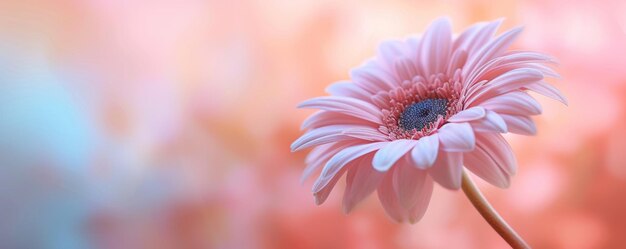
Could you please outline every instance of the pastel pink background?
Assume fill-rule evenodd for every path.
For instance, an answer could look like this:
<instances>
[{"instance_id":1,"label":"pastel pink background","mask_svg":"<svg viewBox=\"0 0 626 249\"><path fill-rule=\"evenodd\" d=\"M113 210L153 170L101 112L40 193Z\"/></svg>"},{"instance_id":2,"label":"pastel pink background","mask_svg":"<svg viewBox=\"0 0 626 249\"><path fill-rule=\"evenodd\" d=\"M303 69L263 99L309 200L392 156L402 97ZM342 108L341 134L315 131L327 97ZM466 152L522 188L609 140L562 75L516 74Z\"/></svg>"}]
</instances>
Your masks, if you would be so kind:
<instances>
[{"instance_id":1,"label":"pastel pink background","mask_svg":"<svg viewBox=\"0 0 626 249\"><path fill-rule=\"evenodd\" d=\"M526 28L513 48L542 51L558 58L563 79L551 82L568 95L569 107L539 96L545 114L536 118L539 132L536 137L508 136L521 166L509 189L502 190L479 181L480 188L509 223L536 248L621 248L626 242L626 69L626 1L459 1L276 1L162 1L89 0L85 1L4 1L0 2L0 216L0 247L5 248L482 248L506 248L506 244L486 224L461 193L437 187L425 218L416 225L394 224L386 215L373 195L348 216L340 211L342 183L323 206L315 206L310 190L313 181L298 183L306 152L290 153L289 144L301 134L299 123L313 111L294 109L298 102L322 94L327 84L348 78L348 70L374 55L378 42L422 32L435 17L449 16L457 33L475 22L505 17L504 28L522 25Z\"/></svg>"}]
</instances>

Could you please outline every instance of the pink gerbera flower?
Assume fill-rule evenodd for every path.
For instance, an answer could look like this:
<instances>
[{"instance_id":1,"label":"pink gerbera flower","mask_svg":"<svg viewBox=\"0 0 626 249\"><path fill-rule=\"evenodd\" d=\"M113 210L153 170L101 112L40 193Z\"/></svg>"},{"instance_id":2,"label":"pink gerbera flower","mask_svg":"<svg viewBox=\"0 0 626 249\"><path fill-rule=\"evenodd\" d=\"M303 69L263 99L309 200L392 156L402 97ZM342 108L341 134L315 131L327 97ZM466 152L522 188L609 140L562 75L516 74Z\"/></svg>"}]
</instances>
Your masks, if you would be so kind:
<instances>
[{"instance_id":1,"label":"pink gerbera flower","mask_svg":"<svg viewBox=\"0 0 626 249\"><path fill-rule=\"evenodd\" d=\"M541 106L526 91L533 91L566 103L564 96L554 87L543 81L544 77L559 77L547 64L554 62L550 57L537 52L521 51L506 51L522 29L516 28L493 37L502 20L476 24L458 36L453 36L448 19L437 19L422 37L410 37L402 41L387 41L380 45L377 56L350 72L351 80L332 84L326 89L331 96L314 98L302 103L298 107L321 109L303 122L302 129L309 130L291 145L292 152L315 146L306 159L307 166L303 179L322 166L321 174L312 188L317 205L324 202L338 180L347 172L345 193L343 199L344 210L348 212L360 201L375 190L386 211L394 220L416 222L423 216L431 197L434 181L446 188L454 190L461 188L463 166L489 183L502 188L509 186L510 177L516 173L516 161L510 147L501 134L508 132L527 135L536 134L535 126L530 116L541 114Z\"/></svg>"}]
</instances>

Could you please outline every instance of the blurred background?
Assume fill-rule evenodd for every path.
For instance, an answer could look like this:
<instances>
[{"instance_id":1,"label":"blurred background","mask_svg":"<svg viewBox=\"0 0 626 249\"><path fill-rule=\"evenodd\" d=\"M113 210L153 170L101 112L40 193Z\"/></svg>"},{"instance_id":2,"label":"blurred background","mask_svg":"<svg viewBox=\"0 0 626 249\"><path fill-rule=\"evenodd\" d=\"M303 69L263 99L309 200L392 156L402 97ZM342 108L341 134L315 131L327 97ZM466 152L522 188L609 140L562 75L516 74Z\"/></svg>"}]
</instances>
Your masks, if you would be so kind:
<instances>
[{"instance_id":1,"label":"blurred background","mask_svg":"<svg viewBox=\"0 0 626 249\"><path fill-rule=\"evenodd\" d=\"M501 190L477 180L485 195L514 228L535 248L620 248L626 243L626 197L626 69L626 1L567 1L563 0L503 1L359 1L247 0L171 1L76 0L42 1L4 0L0 2L0 248L263 248L507 248L505 244L477 213L461 192L452 192L437 186L425 218L416 225L396 224L387 218L376 197L372 195L350 215L343 215L340 206L343 184L339 184L325 205L315 206L310 190L313 179L299 183L306 152L290 153L289 144L302 133L298 128L302 120L314 111L294 109L298 102L322 94L327 84L348 78L348 70L375 54L375 47L383 40L423 32L431 21L444 14L450 17L457 34L474 22L505 17L504 30L521 24L526 28L513 48L542 51L558 58L563 79L551 82L568 95L569 107L539 96L545 114L536 118L539 131L537 137L508 136L521 166L509 189Z\"/></svg>"}]
</instances>

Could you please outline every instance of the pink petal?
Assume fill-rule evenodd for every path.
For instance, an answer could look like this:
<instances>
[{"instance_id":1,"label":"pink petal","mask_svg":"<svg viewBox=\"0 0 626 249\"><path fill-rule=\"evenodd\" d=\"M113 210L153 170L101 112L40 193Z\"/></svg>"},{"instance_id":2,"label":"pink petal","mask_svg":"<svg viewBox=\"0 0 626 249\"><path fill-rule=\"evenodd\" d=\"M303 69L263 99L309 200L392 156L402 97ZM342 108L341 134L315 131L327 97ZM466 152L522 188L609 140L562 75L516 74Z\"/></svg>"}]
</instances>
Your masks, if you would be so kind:
<instances>
[{"instance_id":1,"label":"pink petal","mask_svg":"<svg viewBox=\"0 0 626 249\"><path fill-rule=\"evenodd\" d=\"M291 144L291 152L296 151L310 147L333 142L335 142L351 138L341 133L346 129L355 127L351 125L330 125L311 130L307 132L300 137Z\"/></svg>"},{"instance_id":2,"label":"pink petal","mask_svg":"<svg viewBox=\"0 0 626 249\"><path fill-rule=\"evenodd\" d=\"M439 139L438 134L434 133L436 134L420 138L411 152L411 157L414 163L414 166L420 169L426 169L432 166L436 160L439 148Z\"/></svg>"},{"instance_id":3,"label":"pink petal","mask_svg":"<svg viewBox=\"0 0 626 249\"><path fill-rule=\"evenodd\" d=\"M542 63L547 63L554 64L555 62L554 58L544 54L536 52L526 51L512 51L502 56L492 60L479 70L472 74L472 79L482 78L482 75L491 74L491 72L500 72L500 74L506 71L510 71L511 69L518 68L526 67L534 65L542 65Z\"/></svg>"},{"instance_id":4,"label":"pink petal","mask_svg":"<svg viewBox=\"0 0 626 249\"><path fill-rule=\"evenodd\" d=\"M391 167L390 172L388 172L385 176L382 181L379 185L377 191L378 197L382 205L386 212L394 221L399 222L403 222L409 214L400 204L393 186L393 171L396 169Z\"/></svg>"},{"instance_id":5,"label":"pink petal","mask_svg":"<svg viewBox=\"0 0 626 249\"><path fill-rule=\"evenodd\" d=\"M382 133L377 129L375 128L363 126L353 126L349 128L348 128L341 133L344 134L344 135L365 140L372 141L387 141L389 140L389 136Z\"/></svg>"},{"instance_id":6,"label":"pink petal","mask_svg":"<svg viewBox=\"0 0 626 249\"><path fill-rule=\"evenodd\" d=\"M372 164L375 169L381 172L385 172L399 159L403 156L410 150L414 147L417 142L416 140L399 139L389 142L386 146L377 151L373 159Z\"/></svg>"},{"instance_id":7,"label":"pink petal","mask_svg":"<svg viewBox=\"0 0 626 249\"><path fill-rule=\"evenodd\" d=\"M453 51L464 50L468 51L470 45L475 44L474 40L477 39L478 35L484 28L487 24L487 22L479 22L467 28L459 35L454 39L453 46ZM487 38L482 44L486 43L489 39ZM493 32L495 33L495 29Z\"/></svg>"},{"instance_id":8,"label":"pink petal","mask_svg":"<svg viewBox=\"0 0 626 249\"><path fill-rule=\"evenodd\" d=\"M540 71L544 74L544 77L549 77L557 79L561 79L562 78L560 74L559 74L553 69L548 66L542 64L532 63L534 64L526 65L524 66L526 67L530 67L536 69Z\"/></svg>"},{"instance_id":9,"label":"pink petal","mask_svg":"<svg viewBox=\"0 0 626 249\"><path fill-rule=\"evenodd\" d=\"M477 70L473 70L465 79L469 82L478 82L484 80L491 80L500 75L517 68L533 68L542 72L546 76L555 77L553 76L558 76L552 69L537 63L553 63L553 59L546 55L540 53L523 51L521 52L513 52L494 59L488 62Z\"/></svg>"},{"instance_id":10,"label":"pink petal","mask_svg":"<svg viewBox=\"0 0 626 249\"><path fill-rule=\"evenodd\" d=\"M526 86L524 86L528 89L543 95L561 102L562 103L566 105L568 105L568 101L566 98L558 89L551 85L545 82L538 82L536 83L530 84Z\"/></svg>"},{"instance_id":11,"label":"pink petal","mask_svg":"<svg viewBox=\"0 0 626 249\"><path fill-rule=\"evenodd\" d=\"M470 97L476 95L480 92L485 88L489 81L485 80L478 82L471 85L467 87L462 89L462 93L461 96L466 96L461 98L465 100L465 105L466 109L468 107L477 106L477 101L470 103L466 101Z\"/></svg>"},{"instance_id":12,"label":"pink petal","mask_svg":"<svg viewBox=\"0 0 626 249\"><path fill-rule=\"evenodd\" d=\"M483 119L477 120L470 122L470 124L475 132L491 132L506 133L508 130L507 126L503 118L495 112L487 110L486 115Z\"/></svg>"},{"instance_id":13,"label":"pink petal","mask_svg":"<svg viewBox=\"0 0 626 249\"><path fill-rule=\"evenodd\" d=\"M413 224L417 223L424 215L428 207L431 197L433 190L433 181L431 177L427 175L424 180L425 181L420 191L416 193L419 196L415 204L409 211L409 216L408 218L410 223Z\"/></svg>"},{"instance_id":14,"label":"pink petal","mask_svg":"<svg viewBox=\"0 0 626 249\"><path fill-rule=\"evenodd\" d=\"M467 58L467 51L463 50L464 49L460 49L456 51L453 54L447 69L446 72L447 75L451 75L458 69L462 68L466 62Z\"/></svg>"},{"instance_id":15,"label":"pink petal","mask_svg":"<svg viewBox=\"0 0 626 249\"><path fill-rule=\"evenodd\" d=\"M437 160L433 166L429 169L429 173L433 178L437 182L444 187L450 189L455 190L460 188L461 183L463 152L451 152L439 151L439 154Z\"/></svg>"},{"instance_id":16,"label":"pink petal","mask_svg":"<svg viewBox=\"0 0 626 249\"><path fill-rule=\"evenodd\" d=\"M410 209L416 204L420 196L419 194L424 186L425 180L428 175L426 171L418 169L410 165L410 158L405 157L404 162L396 164L397 169L393 173L393 182L399 202L404 209Z\"/></svg>"},{"instance_id":17,"label":"pink petal","mask_svg":"<svg viewBox=\"0 0 626 249\"><path fill-rule=\"evenodd\" d=\"M492 111L499 113L507 114L520 115L536 115L541 114L542 110L541 105L531 96L527 93L522 91L515 91L496 96L481 103L480 106Z\"/></svg>"},{"instance_id":18,"label":"pink petal","mask_svg":"<svg viewBox=\"0 0 626 249\"><path fill-rule=\"evenodd\" d=\"M323 204L328 197L334 187L338 181L343 175L351 165L350 163L348 166L343 168L332 177L326 185L313 193L316 205L319 205Z\"/></svg>"},{"instance_id":19,"label":"pink petal","mask_svg":"<svg viewBox=\"0 0 626 249\"><path fill-rule=\"evenodd\" d=\"M517 163L514 155L510 146L506 140L500 134L496 133L476 133L477 141L477 146L483 149L495 162L502 169L509 175L515 175L517 168Z\"/></svg>"},{"instance_id":20,"label":"pink petal","mask_svg":"<svg viewBox=\"0 0 626 249\"><path fill-rule=\"evenodd\" d=\"M334 125L345 125L350 124L362 126L375 125L374 123L358 118L353 117L342 113L329 111L318 111L304 120L301 126L301 130L317 128L325 126Z\"/></svg>"},{"instance_id":21,"label":"pink petal","mask_svg":"<svg viewBox=\"0 0 626 249\"><path fill-rule=\"evenodd\" d=\"M406 56L412 60L416 66L417 71L419 72L418 75L425 75L422 68L423 67L417 66L421 63L420 60L421 55L420 52L422 41L422 36L416 35L412 35L414 36L411 36L406 39L407 47L407 52Z\"/></svg>"},{"instance_id":22,"label":"pink petal","mask_svg":"<svg viewBox=\"0 0 626 249\"><path fill-rule=\"evenodd\" d=\"M415 75L418 75L417 69L415 67L413 63L410 59L406 58L400 58L395 61L393 65L396 73L402 81L408 80L412 80Z\"/></svg>"},{"instance_id":23,"label":"pink petal","mask_svg":"<svg viewBox=\"0 0 626 249\"><path fill-rule=\"evenodd\" d=\"M483 118L485 116L485 112L484 108L480 106L476 106L459 112L454 115L447 120L449 122L466 122Z\"/></svg>"},{"instance_id":24,"label":"pink petal","mask_svg":"<svg viewBox=\"0 0 626 249\"><path fill-rule=\"evenodd\" d=\"M333 142L335 143L329 143L318 146L312 149L309 154L305 157L305 164L309 164L315 161L324 156L328 156L328 151L332 151L333 148L337 147L339 143L337 142Z\"/></svg>"},{"instance_id":25,"label":"pink petal","mask_svg":"<svg viewBox=\"0 0 626 249\"><path fill-rule=\"evenodd\" d=\"M469 81L474 82L485 80L489 81L507 72L517 69L523 68L536 70L542 73L545 77L560 78L560 75L550 68L546 66L540 64L532 63L510 63L512 64L503 65L490 68L483 69L484 71L475 77L470 79Z\"/></svg>"},{"instance_id":26,"label":"pink petal","mask_svg":"<svg viewBox=\"0 0 626 249\"><path fill-rule=\"evenodd\" d=\"M389 142L378 142L372 143L352 146L344 149L339 152L332 157L327 163L324 167L319 177L315 183L313 187L313 192L317 192L324 187L325 187L335 174L341 170L345 165L358 158L368 153L381 148L385 146Z\"/></svg>"},{"instance_id":27,"label":"pink petal","mask_svg":"<svg viewBox=\"0 0 626 249\"><path fill-rule=\"evenodd\" d=\"M503 188L507 188L510 184L510 178L508 174L504 172L494 159L480 146L478 146L474 151L468 152L463 155L463 160L464 166L475 174L483 179L488 182L498 187Z\"/></svg>"},{"instance_id":28,"label":"pink petal","mask_svg":"<svg viewBox=\"0 0 626 249\"><path fill-rule=\"evenodd\" d=\"M536 135L536 127L534 123L530 117L517 115L501 114L500 116L503 118L507 125L508 131L514 133L524 135Z\"/></svg>"},{"instance_id":29,"label":"pink petal","mask_svg":"<svg viewBox=\"0 0 626 249\"><path fill-rule=\"evenodd\" d=\"M529 63L527 62L538 63L549 63L553 64L557 63L556 59L553 57L543 53L532 51L510 51L498 59L499 61L498 65L506 64L516 62L524 62Z\"/></svg>"},{"instance_id":30,"label":"pink petal","mask_svg":"<svg viewBox=\"0 0 626 249\"><path fill-rule=\"evenodd\" d=\"M463 68L464 72L471 72L476 71L482 66L491 60L502 54L510 45L521 32L523 28L515 28L508 31L498 37L482 47L477 53L473 54L469 57L467 62L466 67Z\"/></svg>"},{"instance_id":31,"label":"pink petal","mask_svg":"<svg viewBox=\"0 0 626 249\"><path fill-rule=\"evenodd\" d=\"M388 92L380 92L376 94L371 96L371 99L372 103L382 109L389 109L390 105L390 102L391 98Z\"/></svg>"},{"instance_id":32,"label":"pink petal","mask_svg":"<svg viewBox=\"0 0 626 249\"><path fill-rule=\"evenodd\" d=\"M374 191L378 186L386 173L379 172L373 169L371 165L371 162L373 155L369 154L362 157L362 159L356 167L351 168L348 172L346 180L346 188L343 199L343 209L345 213L349 213L353 208L357 204Z\"/></svg>"},{"instance_id":33,"label":"pink petal","mask_svg":"<svg viewBox=\"0 0 626 249\"><path fill-rule=\"evenodd\" d=\"M337 96L350 97L366 101L370 100L371 93L368 92L354 83L347 81L340 81L342 82L337 82L330 85L325 89L329 94Z\"/></svg>"},{"instance_id":34,"label":"pink petal","mask_svg":"<svg viewBox=\"0 0 626 249\"><path fill-rule=\"evenodd\" d=\"M338 152L346 148L351 146L356 145L364 141L341 141L341 142L325 144L316 147L312 149L310 153L306 156L305 161L307 165L303 171L300 181L302 183L316 170L322 166L333 156Z\"/></svg>"},{"instance_id":35,"label":"pink petal","mask_svg":"<svg viewBox=\"0 0 626 249\"><path fill-rule=\"evenodd\" d=\"M438 130L439 140L440 141L442 150L453 152L460 152L473 150L475 145L475 140L474 133L470 124L466 123L449 123L444 125Z\"/></svg>"},{"instance_id":36,"label":"pink petal","mask_svg":"<svg viewBox=\"0 0 626 249\"><path fill-rule=\"evenodd\" d=\"M420 59L424 72L427 76L444 71L447 67L449 58L451 53L452 33L450 23L447 18L439 18L433 22L425 33L422 39L420 53L421 57Z\"/></svg>"},{"instance_id":37,"label":"pink petal","mask_svg":"<svg viewBox=\"0 0 626 249\"><path fill-rule=\"evenodd\" d=\"M474 101L480 102L481 100L485 100L510 91L538 82L543 79L543 74L538 70L526 68L519 68L501 75L488 83L475 93L469 96L465 102L465 106L471 106Z\"/></svg>"},{"instance_id":38,"label":"pink petal","mask_svg":"<svg viewBox=\"0 0 626 249\"><path fill-rule=\"evenodd\" d=\"M343 113L354 117L359 118L373 122L377 124L382 124L382 114L380 109L372 104L355 98L335 96L327 96L325 97L318 97L305 101L298 106L300 108L310 108Z\"/></svg>"},{"instance_id":39,"label":"pink petal","mask_svg":"<svg viewBox=\"0 0 626 249\"><path fill-rule=\"evenodd\" d=\"M492 22L486 23L482 22L474 25L469 28L458 37L455 41L454 46L454 50L459 49L465 49L470 54L477 53L480 48L487 44L503 21L503 19L499 19Z\"/></svg>"},{"instance_id":40,"label":"pink petal","mask_svg":"<svg viewBox=\"0 0 626 249\"><path fill-rule=\"evenodd\" d=\"M385 71L382 67L372 61L361 67L351 70L350 75L352 81L362 87L367 86L375 86L375 91L369 91L375 93L379 91L389 90L399 85L400 81L395 75Z\"/></svg>"},{"instance_id":41,"label":"pink petal","mask_svg":"<svg viewBox=\"0 0 626 249\"><path fill-rule=\"evenodd\" d=\"M391 67L398 58L406 56L408 51L407 52L408 47L406 43L399 40L386 40L379 45L377 53L377 57L382 61L381 65L385 65L387 70L394 70Z\"/></svg>"}]
</instances>

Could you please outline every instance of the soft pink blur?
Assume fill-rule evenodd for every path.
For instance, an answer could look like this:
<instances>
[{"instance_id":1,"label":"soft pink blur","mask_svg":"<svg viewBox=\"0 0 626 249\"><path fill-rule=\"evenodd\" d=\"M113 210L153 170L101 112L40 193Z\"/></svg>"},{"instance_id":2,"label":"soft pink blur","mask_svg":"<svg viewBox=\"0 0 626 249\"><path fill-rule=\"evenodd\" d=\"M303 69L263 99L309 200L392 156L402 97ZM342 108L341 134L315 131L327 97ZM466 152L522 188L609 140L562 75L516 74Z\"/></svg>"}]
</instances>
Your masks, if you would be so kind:
<instances>
[{"instance_id":1,"label":"soft pink blur","mask_svg":"<svg viewBox=\"0 0 626 249\"><path fill-rule=\"evenodd\" d=\"M506 18L502 29L522 25L526 28L513 48L545 52L558 58L563 79L551 81L569 97L569 107L540 96L545 112L536 118L539 134L534 137L508 135L521 167L506 191L478 182L487 197L511 225L535 248L617 248L626 243L626 200L624 194L626 182L626 1L457 1L244 1L172 1L71 0L65 1L4 1L0 3L0 46L8 47L1 64L29 76L40 67L57 80L33 84L26 94L47 94L51 86L64 95L75 121L59 125L58 133L82 131L71 145L65 135L52 137L44 146L9 147L7 154L28 153L33 158L1 159L17 169L7 173L23 179L9 196L1 196L0 205L17 205L23 198L34 204L42 197L23 193L45 190L64 196L69 192L81 210L64 236L94 248L502 248L506 245L461 194L436 186L432 202L423 220L416 225L394 224L373 195L347 216L340 211L341 182L324 206L315 206L310 190L312 179L300 185L299 180L306 152L290 153L289 144L301 134L299 123L313 111L294 109L300 101L324 94L323 89L330 83L348 78L348 70L374 55L378 42L422 32L435 17L449 15L457 32L478 21ZM0 235L19 233L12 227L0 226ZM18 236L4 245L30 245ZM0 219L19 224L24 221L0 213ZM52 115L45 123L64 118ZM53 230L64 219L45 229ZM45 199L44 206L58 201ZM37 126L35 131L49 132Z\"/></svg>"}]
</instances>

